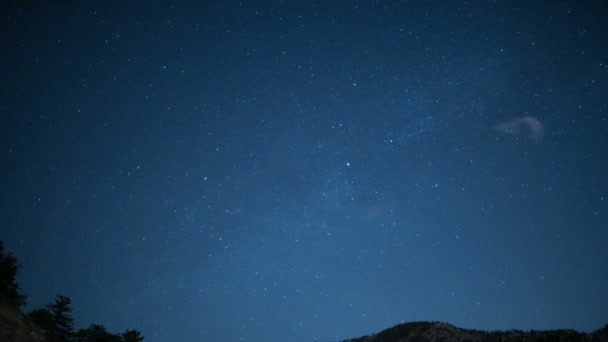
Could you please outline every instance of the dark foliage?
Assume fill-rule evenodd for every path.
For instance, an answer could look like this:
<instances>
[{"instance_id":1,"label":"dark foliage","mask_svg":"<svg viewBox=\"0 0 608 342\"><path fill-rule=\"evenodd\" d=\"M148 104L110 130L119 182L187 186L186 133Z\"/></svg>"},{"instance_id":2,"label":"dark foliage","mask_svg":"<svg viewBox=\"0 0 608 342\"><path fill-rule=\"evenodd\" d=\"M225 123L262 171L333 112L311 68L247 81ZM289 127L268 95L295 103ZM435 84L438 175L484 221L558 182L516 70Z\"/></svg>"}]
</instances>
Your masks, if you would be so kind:
<instances>
[{"instance_id":1,"label":"dark foliage","mask_svg":"<svg viewBox=\"0 0 608 342\"><path fill-rule=\"evenodd\" d=\"M79 342L122 342L121 336L115 334L109 333L103 325L92 324L86 329L80 329L76 334L76 341Z\"/></svg>"},{"instance_id":2,"label":"dark foliage","mask_svg":"<svg viewBox=\"0 0 608 342\"><path fill-rule=\"evenodd\" d=\"M126 332L122 334L123 342L140 342L144 340L144 338L139 331L133 330L127 330Z\"/></svg>"},{"instance_id":3,"label":"dark foliage","mask_svg":"<svg viewBox=\"0 0 608 342\"><path fill-rule=\"evenodd\" d=\"M56 302L46 305L46 307L52 315L53 323L53 328L51 331L54 336L61 340L70 341L74 334L73 327L74 321L71 315L72 309L70 306L71 301L68 297L61 295L57 295Z\"/></svg>"},{"instance_id":4,"label":"dark foliage","mask_svg":"<svg viewBox=\"0 0 608 342\"><path fill-rule=\"evenodd\" d=\"M49 304L44 308L34 310L27 315L33 323L44 330L47 338L51 341L64 342L68 341L83 342L140 342L145 339L138 330L127 330L121 334L115 334L108 332L104 325L92 324L87 329L81 329L76 332L73 331L73 321L71 314L70 300L67 296L58 295L54 303Z\"/></svg>"},{"instance_id":5,"label":"dark foliage","mask_svg":"<svg viewBox=\"0 0 608 342\"><path fill-rule=\"evenodd\" d=\"M74 333L74 320L72 316L71 300L68 296L57 295L55 301L42 308L33 310L24 316L19 309L25 302L26 296L19 294L19 287L15 280L17 272L20 267L16 258L11 254L5 254L3 244L0 239L0 307L2 314L0 318L0 341L32 341L63 342L140 342L145 339L138 330L127 330L121 334L109 333L103 325L92 324L86 329L82 329ZM8 311L12 313L10 317L6 316Z\"/></svg>"},{"instance_id":6,"label":"dark foliage","mask_svg":"<svg viewBox=\"0 0 608 342\"><path fill-rule=\"evenodd\" d=\"M7 301L14 306L19 308L26 304L26 297L19 293L19 286L16 280L16 276L20 267L16 258L10 253L5 254L2 241L0 241L0 300Z\"/></svg>"},{"instance_id":7,"label":"dark foliage","mask_svg":"<svg viewBox=\"0 0 608 342\"><path fill-rule=\"evenodd\" d=\"M92 324L86 329L80 329L76 334L76 342L139 342L143 341L143 337L141 335L139 331L133 330L128 330L122 334L113 334L107 331L103 325Z\"/></svg>"},{"instance_id":8,"label":"dark foliage","mask_svg":"<svg viewBox=\"0 0 608 342\"><path fill-rule=\"evenodd\" d=\"M54 330L54 319L52 313L48 309L42 308L41 309L37 309L30 312L27 315L32 322L41 328L50 333Z\"/></svg>"}]
</instances>

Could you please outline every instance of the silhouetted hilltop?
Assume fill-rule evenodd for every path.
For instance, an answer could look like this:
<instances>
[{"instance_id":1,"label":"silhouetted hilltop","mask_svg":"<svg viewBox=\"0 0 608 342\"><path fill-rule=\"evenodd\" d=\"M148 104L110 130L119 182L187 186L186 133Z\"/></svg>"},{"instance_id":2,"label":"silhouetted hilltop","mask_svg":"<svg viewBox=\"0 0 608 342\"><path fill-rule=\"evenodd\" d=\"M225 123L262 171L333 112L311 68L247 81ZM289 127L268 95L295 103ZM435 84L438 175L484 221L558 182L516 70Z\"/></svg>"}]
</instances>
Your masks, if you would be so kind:
<instances>
[{"instance_id":1,"label":"silhouetted hilltop","mask_svg":"<svg viewBox=\"0 0 608 342\"><path fill-rule=\"evenodd\" d=\"M504 341L513 341L538 342L542 341L551 342L581 342L585 341L602 342L608 342L608 324L602 328L590 334L569 329L565 330L525 331L518 330L504 331L485 331L459 328L447 323L437 322L411 322L398 325L375 334L347 340L342 342L408 342L465 341L469 342Z\"/></svg>"}]
</instances>

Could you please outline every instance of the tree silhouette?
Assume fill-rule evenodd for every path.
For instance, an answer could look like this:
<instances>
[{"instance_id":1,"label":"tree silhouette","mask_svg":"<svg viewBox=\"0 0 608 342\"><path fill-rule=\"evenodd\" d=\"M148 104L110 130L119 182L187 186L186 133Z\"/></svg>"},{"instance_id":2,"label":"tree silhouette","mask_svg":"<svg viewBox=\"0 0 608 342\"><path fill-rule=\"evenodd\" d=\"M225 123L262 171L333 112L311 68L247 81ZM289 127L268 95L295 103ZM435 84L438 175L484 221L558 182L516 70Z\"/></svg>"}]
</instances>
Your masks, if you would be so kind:
<instances>
[{"instance_id":1,"label":"tree silhouette","mask_svg":"<svg viewBox=\"0 0 608 342\"><path fill-rule=\"evenodd\" d=\"M0 300L7 301L18 308L26 304L26 296L19 294L19 286L16 280L16 276L20 267L16 258L11 253L5 254L3 243L0 239Z\"/></svg>"},{"instance_id":2,"label":"tree silhouette","mask_svg":"<svg viewBox=\"0 0 608 342\"><path fill-rule=\"evenodd\" d=\"M34 323L45 330L46 330L47 334L52 337L53 341L71 341L74 336L74 320L71 315L72 309L70 306L70 298L58 294L54 303L48 304L42 309L37 309L27 314Z\"/></svg>"},{"instance_id":3,"label":"tree silhouette","mask_svg":"<svg viewBox=\"0 0 608 342\"><path fill-rule=\"evenodd\" d=\"M122 341L125 342L140 342L144 340L144 338L139 331L135 330L127 330L126 332L122 334Z\"/></svg>"},{"instance_id":4,"label":"tree silhouette","mask_svg":"<svg viewBox=\"0 0 608 342\"><path fill-rule=\"evenodd\" d=\"M31 320L35 324L46 331L47 333L51 333L54 329L54 319L52 313L48 309L42 308L41 309L37 309L30 312L27 315Z\"/></svg>"},{"instance_id":5,"label":"tree silhouette","mask_svg":"<svg viewBox=\"0 0 608 342\"><path fill-rule=\"evenodd\" d=\"M72 309L70 306L71 300L67 296L57 295L55 302L45 306L52 315L53 328L50 332L56 337L63 341L70 341L71 337L74 335L73 330L74 321L71 315Z\"/></svg>"},{"instance_id":6,"label":"tree silhouette","mask_svg":"<svg viewBox=\"0 0 608 342\"><path fill-rule=\"evenodd\" d=\"M76 341L79 342L122 342L122 338L118 335L109 333L103 325L92 324L86 329L80 329L76 334Z\"/></svg>"},{"instance_id":7,"label":"tree silhouette","mask_svg":"<svg viewBox=\"0 0 608 342\"><path fill-rule=\"evenodd\" d=\"M54 342L140 342L145 339L138 330L127 330L121 334L112 334L102 325L93 324L86 329L81 329L74 334L74 320L71 315L72 310L70 297L58 295L53 303L48 304L43 308L33 310L26 315L30 322L38 327L29 327L32 329L25 339L18 339L14 341L30 341L31 334L44 333L45 341ZM20 266L16 258L11 253L5 253L3 244L0 239L0 314L5 306L14 306L18 312L21 306L25 305L26 296L19 294L19 287L15 279ZM0 327L0 341L4 341L5 334L4 327ZM12 329L16 331L21 323L16 322Z\"/></svg>"},{"instance_id":8,"label":"tree silhouette","mask_svg":"<svg viewBox=\"0 0 608 342\"><path fill-rule=\"evenodd\" d=\"M76 342L140 342L144 339L141 335L139 331L133 330L128 330L122 334L113 334L107 331L103 325L92 324L86 329L80 329L76 334Z\"/></svg>"}]
</instances>

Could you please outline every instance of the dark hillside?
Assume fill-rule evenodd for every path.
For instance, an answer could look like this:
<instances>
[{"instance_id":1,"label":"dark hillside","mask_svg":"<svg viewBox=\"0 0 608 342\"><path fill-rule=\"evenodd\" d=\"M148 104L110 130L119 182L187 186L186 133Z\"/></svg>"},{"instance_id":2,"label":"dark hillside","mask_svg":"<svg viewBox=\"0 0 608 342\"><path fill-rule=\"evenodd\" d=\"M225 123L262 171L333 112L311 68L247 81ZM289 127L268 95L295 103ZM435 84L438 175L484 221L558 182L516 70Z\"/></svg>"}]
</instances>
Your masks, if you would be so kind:
<instances>
[{"instance_id":1,"label":"dark hillside","mask_svg":"<svg viewBox=\"0 0 608 342\"><path fill-rule=\"evenodd\" d=\"M579 332L569 329L565 330L525 331L518 330L504 331L485 331L459 328L447 323L437 322L411 322L398 325L375 334L347 340L343 342L431 342L446 341L479 342L509 341L534 342L548 341L579 342L603 342L608 341L608 325L590 334Z\"/></svg>"}]
</instances>

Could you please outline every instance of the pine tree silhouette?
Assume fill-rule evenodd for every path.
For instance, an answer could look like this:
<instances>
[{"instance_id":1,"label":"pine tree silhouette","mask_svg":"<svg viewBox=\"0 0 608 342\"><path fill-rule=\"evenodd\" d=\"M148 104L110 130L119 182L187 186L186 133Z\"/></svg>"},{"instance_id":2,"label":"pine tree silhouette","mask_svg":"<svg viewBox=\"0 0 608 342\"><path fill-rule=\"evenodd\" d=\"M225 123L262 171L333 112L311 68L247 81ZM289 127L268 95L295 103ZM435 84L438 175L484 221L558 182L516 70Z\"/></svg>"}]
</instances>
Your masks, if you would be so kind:
<instances>
[{"instance_id":1,"label":"pine tree silhouette","mask_svg":"<svg viewBox=\"0 0 608 342\"><path fill-rule=\"evenodd\" d=\"M67 296L58 295L54 303L46 305L46 307L52 315L53 323L53 327L52 334L63 341L70 341L74 335L73 328L74 322L72 316L71 317L72 308L70 307L71 301Z\"/></svg>"},{"instance_id":2,"label":"pine tree silhouette","mask_svg":"<svg viewBox=\"0 0 608 342\"><path fill-rule=\"evenodd\" d=\"M74 329L74 320L71 314L72 310L70 297L58 295L53 303L48 304L43 308L35 309L26 315L31 324L22 324L22 315L19 308L24 305L26 297L19 292L19 287L15 279L20 266L16 258L11 253L5 253L3 244L0 239L0 314L5 306L12 307L19 313L20 319L13 322L0 315L0 324L5 323L9 325L5 327L0 327L0 341L5 341L7 337L19 337L14 341L30 341L34 333L44 336L46 342L140 342L145 339L138 330L127 330L123 333L112 334L102 325L92 324L88 329L81 329L75 334ZM23 336L15 336L16 332L22 325L32 329L31 322L35 325L32 331Z\"/></svg>"},{"instance_id":3,"label":"pine tree silhouette","mask_svg":"<svg viewBox=\"0 0 608 342\"><path fill-rule=\"evenodd\" d=\"M26 304L26 297L19 293L20 288L16 280L16 276L20 267L16 258L11 253L5 254L3 243L0 239L0 301L7 301L18 308Z\"/></svg>"}]
</instances>

